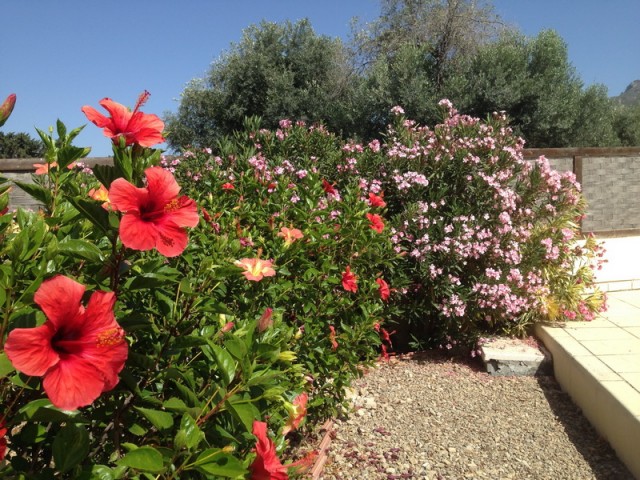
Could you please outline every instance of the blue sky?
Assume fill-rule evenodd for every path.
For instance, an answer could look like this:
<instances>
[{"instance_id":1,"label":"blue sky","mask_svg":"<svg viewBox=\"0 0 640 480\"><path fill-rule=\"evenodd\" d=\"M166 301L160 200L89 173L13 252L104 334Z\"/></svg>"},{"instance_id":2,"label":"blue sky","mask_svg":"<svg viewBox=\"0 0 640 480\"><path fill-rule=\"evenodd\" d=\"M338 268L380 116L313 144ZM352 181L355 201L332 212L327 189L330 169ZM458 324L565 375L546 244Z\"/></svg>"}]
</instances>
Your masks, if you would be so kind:
<instances>
[{"instance_id":1,"label":"blue sky","mask_svg":"<svg viewBox=\"0 0 640 480\"><path fill-rule=\"evenodd\" d=\"M262 20L275 21L309 19L316 33L347 39L352 17L371 22L380 13L378 0L113 0L109 2L90 0L0 0L0 101L10 93L17 93L18 99L13 115L3 127L4 132L25 132L37 137L34 127L45 130L59 118L71 129L88 122L79 109L88 104L100 109L97 101L106 96L126 105L133 106L139 94L146 89L152 94L143 111L161 114L177 109L180 94L189 80L205 75L209 67L231 43L240 40L243 29ZM640 21L640 0L494 0L496 12L527 35L533 36L546 27L557 30L568 44L569 57L585 84L602 83L608 87L610 96L620 94L632 80L640 78L640 54L638 28ZM105 156L111 153L110 143L94 125L88 123L75 144L93 147L91 156Z\"/></svg>"}]
</instances>

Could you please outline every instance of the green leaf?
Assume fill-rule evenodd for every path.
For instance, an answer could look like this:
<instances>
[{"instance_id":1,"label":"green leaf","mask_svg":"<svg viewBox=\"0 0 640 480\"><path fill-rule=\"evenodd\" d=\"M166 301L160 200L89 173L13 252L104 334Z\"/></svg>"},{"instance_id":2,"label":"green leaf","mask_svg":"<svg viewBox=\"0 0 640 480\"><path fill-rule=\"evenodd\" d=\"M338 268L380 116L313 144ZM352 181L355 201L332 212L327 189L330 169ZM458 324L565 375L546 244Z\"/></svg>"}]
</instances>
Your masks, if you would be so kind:
<instances>
[{"instance_id":1,"label":"green leaf","mask_svg":"<svg viewBox=\"0 0 640 480\"><path fill-rule=\"evenodd\" d=\"M104 260L102 253L99 248L92 243L81 239L74 239L70 237L65 237L58 245L58 250L61 254L72 257L79 257L94 262L103 262Z\"/></svg>"},{"instance_id":2,"label":"green leaf","mask_svg":"<svg viewBox=\"0 0 640 480\"><path fill-rule=\"evenodd\" d=\"M171 278L164 275L153 273L145 273L132 278L127 284L127 290L131 290L146 289L155 288L163 285L172 280Z\"/></svg>"},{"instance_id":3,"label":"green leaf","mask_svg":"<svg viewBox=\"0 0 640 480\"><path fill-rule=\"evenodd\" d=\"M232 381L235 375L236 366L235 362L229 353L225 350L219 346L212 343L210 343L210 348L213 350L216 362L216 363L224 381L225 381L225 386L229 385Z\"/></svg>"},{"instance_id":4,"label":"green leaf","mask_svg":"<svg viewBox=\"0 0 640 480\"><path fill-rule=\"evenodd\" d=\"M80 214L101 230L104 234L108 234L109 230L109 213L103 208L101 204L95 201L91 201L77 197L69 197L68 200L76 209Z\"/></svg>"},{"instance_id":5,"label":"green leaf","mask_svg":"<svg viewBox=\"0 0 640 480\"><path fill-rule=\"evenodd\" d=\"M160 472L163 468L163 460L162 455L159 451L152 447L144 446L131 451L119 460L117 461L117 465L124 466L148 472Z\"/></svg>"},{"instance_id":6,"label":"green leaf","mask_svg":"<svg viewBox=\"0 0 640 480\"><path fill-rule=\"evenodd\" d=\"M16 370L15 369L12 364L7 357L4 351L0 353L0 379L5 377L9 374Z\"/></svg>"},{"instance_id":7,"label":"green leaf","mask_svg":"<svg viewBox=\"0 0 640 480\"><path fill-rule=\"evenodd\" d=\"M155 427L159 430L170 429L173 425L173 418L171 414L167 412L156 410L139 407L133 407L138 411Z\"/></svg>"},{"instance_id":8,"label":"green leaf","mask_svg":"<svg viewBox=\"0 0 640 480\"><path fill-rule=\"evenodd\" d=\"M118 173L116 169L112 166L108 165L101 165L97 164L92 167L92 170L95 176L105 188L109 189L112 182L118 177Z\"/></svg>"},{"instance_id":9,"label":"green leaf","mask_svg":"<svg viewBox=\"0 0 640 480\"><path fill-rule=\"evenodd\" d=\"M224 346L229 353L238 360L240 360L247 355L247 347L241 339L237 337L232 337L224 342Z\"/></svg>"},{"instance_id":10,"label":"green leaf","mask_svg":"<svg viewBox=\"0 0 640 480\"><path fill-rule=\"evenodd\" d=\"M205 438L203 433L199 428L195 420L189 414L184 414L181 420L180 429L176 435L175 439L175 443L178 448L182 448L185 447L190 450L198 446L199 443Z\"/></svg>"},{"instance_id":11,"label":"green leaf","mask_svg":"<svg viewBox=\"0 0 640 480\"><path fill-rule=\"evenodd\" d=\"M249 401L243 400L239 397L233 397L232 399L226 402L227 406L232 414L243 424L247 432L251 432L253 427L253 421L260 418L260 413L256 407L251 403ZM234 398L237 400L234 402Z\"/></svg>"},{"instance_id":12,"label":"green leaf","mask_svg":"<svg viewBox=\"0 0 640 480\"><path fill-rule=\"evenodd\" d=\"M15 181L15 184L29 195L40 202L47 206L51 204L52 198L51 191L39 185L34 184Z\"/></svg>"},{"instance_id":13,"label":"green leaf","mask_svg":"<svg viewBox=\"0 0 640 480\"><path fill-rule=\"evenodd\" d=\"M204 473L215 475L227 478L234 478L246 475L247 471L239 460L231 455L226 453L219 449L212 448L204 451L200 454L194 464L198 470Z\"/></svg>"},{"instance_id":14,"label":"green leaf","mask_svg":"<svg viewBox=\"0 0 640 480\"><path fill-rule=\"evenodd\" d=\"M61 473L67 472L72 469L82 461L89 454L89 435L85 429L71 423L64 426L56 436L53 442L52 447L53 456L56 468Z\"/></svg>"}]
</instances>

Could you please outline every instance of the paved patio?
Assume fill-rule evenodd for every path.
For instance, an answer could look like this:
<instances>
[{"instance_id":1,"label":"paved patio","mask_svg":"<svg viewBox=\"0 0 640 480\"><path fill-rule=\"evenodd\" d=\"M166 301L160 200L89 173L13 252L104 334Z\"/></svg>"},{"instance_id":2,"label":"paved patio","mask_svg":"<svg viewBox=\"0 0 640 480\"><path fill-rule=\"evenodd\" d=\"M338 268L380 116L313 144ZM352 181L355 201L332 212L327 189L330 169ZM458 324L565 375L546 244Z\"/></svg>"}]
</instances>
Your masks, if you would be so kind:
<instances>
[{"instance_id":1,"label":"paved patio","mask_svg":"<svg viewBox=\"0 0 640 480\"><path fill-rule=\"evenodd\" d=\"M538 335L552 355L555 375L562 388L568 393L603 437L607 439L619 456L636 478L640 479L640 237L625 237L605 240L609 262L597 276L602 289L608 292L609 308L601 317L591 322L568 322L561 326L539 326L536 331Z\"/></svg>"}]
</instances>

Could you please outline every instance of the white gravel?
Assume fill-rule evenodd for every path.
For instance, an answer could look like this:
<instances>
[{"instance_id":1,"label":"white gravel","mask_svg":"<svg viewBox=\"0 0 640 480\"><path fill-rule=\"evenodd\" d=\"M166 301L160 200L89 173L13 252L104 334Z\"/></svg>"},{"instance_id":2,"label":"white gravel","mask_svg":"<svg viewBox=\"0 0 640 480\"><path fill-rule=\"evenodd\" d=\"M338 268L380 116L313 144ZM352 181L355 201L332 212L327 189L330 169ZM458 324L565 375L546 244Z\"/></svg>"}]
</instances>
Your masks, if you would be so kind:
<instances>
[{"instance_id":1,"label":"white gravel","mask_svg":"<svg viewBox=\"0 0 640 480\"><path fill-rule=\"evenodd\" d=\"M633 478L607 443L596 432L552 377L495 377L483 372L480 364L449 360L438 353L424 353L381 364L354 383L353 394L354 411L346 417L335 421L335 434L321 480L372 479L475 479L624 480Z\"/></svg>"}]
</instances>

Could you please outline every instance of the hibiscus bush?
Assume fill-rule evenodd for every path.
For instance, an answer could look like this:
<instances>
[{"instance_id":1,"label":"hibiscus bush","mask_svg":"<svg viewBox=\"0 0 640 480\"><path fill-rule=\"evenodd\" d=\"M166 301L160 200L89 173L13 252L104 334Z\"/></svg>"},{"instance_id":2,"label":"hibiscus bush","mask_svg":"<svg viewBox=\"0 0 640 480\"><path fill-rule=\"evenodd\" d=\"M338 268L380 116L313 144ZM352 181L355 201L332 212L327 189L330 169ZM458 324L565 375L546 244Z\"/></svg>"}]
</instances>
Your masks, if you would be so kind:
<instances>
[{"instance_id":1,"label":"hibiscus bush","mask_svg":"<svg viewBox=\"0 0 640 480\"><path fill-rule=\"evenodd\" d=\"M287 158L276 156L267 160L247 132L221 146L222 158L203 152L186 152L182 158L164 159L153 146L163 141L161 119L140 110L148 97L145 92L132 111L108 98L101 101L109 116L87 106L82 111L113 141L113 164L88 167L81 162L91 150L72 145L81 129L68 130L58 121L55 134L37 130L47 149L44 163L37 167L34 183L16 184L43 204L39 212L18 211L0 216L0 303L3 307L1 373L0 474L17 478L285 478L309 466L314 454L283 465L279 458L304 425L333 415L344 400L344 386L389 347L390 338L383 322L390 292L382 272L390 270L397 256L387 234L381 207L363 196L356 182L338 189L318 171L293 169ZM6 204L6 187L0 185L1 206Z\"/></svg>"}]
</instances>

